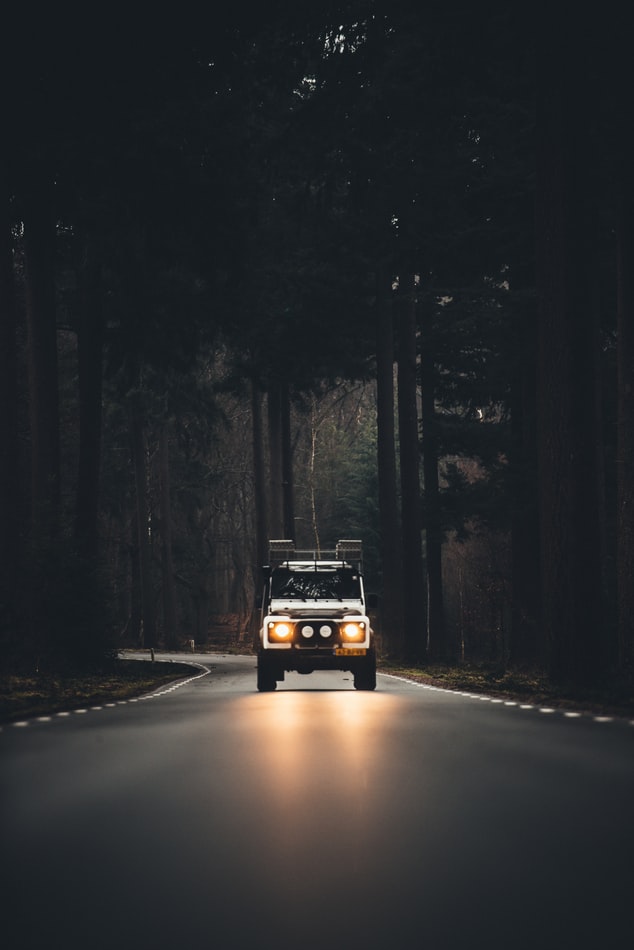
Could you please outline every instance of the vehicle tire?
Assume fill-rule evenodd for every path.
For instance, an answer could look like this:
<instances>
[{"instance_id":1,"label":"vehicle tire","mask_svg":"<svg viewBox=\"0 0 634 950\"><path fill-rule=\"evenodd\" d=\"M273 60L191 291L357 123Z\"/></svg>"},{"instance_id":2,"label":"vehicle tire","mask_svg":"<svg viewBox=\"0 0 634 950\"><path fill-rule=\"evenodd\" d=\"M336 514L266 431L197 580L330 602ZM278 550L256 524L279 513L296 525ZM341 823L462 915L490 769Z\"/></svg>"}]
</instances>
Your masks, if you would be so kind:
<instances>
[{"instance_id":1,"label":"vehicle tire","mask_svg":"<svg viewBox=\"0 0 634 950\"><path fill-rule=\"evenodd\" d=\"M276 690L277 682L275 668L268 658L259 654L257 665L257 690L263 692Z\"/></svg>"},{"instance_id":2,"label":"vehicle tire","mask_svg":"<svg viewBox=\"0 0 634 950\"><path fill-rule=\"evenodd\" d=\"M353 671L353 676L354 688L358 690L376 690L376 658L373 652Z\"/></svg>"}]
</instances>

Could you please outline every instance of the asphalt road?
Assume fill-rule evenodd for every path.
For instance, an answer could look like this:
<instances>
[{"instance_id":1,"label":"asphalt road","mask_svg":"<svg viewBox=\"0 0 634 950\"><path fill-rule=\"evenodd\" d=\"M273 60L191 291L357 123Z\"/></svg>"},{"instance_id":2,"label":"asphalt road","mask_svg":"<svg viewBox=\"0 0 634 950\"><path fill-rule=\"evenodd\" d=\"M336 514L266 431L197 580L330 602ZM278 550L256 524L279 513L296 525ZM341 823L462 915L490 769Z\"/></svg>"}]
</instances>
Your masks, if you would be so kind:
<instances>
[{"instance_id":1,"label":"asphalt road","mask_svg":"<svg viewBox=\"0 0 634 950\"><path fill-rule=\"evenodd\" d=\"M190 657L192 680L142 699L4 727L0 732L2 835L2 931L10 948L179 948L184 947L367 950L413 947L446 948L619 948L633 945L634 847L634 724L539 710L427 688L380 674L376 692L355 692L349 674L288 675L276 693L256 693L253 657Z\"/></svg>"}]
</instances>

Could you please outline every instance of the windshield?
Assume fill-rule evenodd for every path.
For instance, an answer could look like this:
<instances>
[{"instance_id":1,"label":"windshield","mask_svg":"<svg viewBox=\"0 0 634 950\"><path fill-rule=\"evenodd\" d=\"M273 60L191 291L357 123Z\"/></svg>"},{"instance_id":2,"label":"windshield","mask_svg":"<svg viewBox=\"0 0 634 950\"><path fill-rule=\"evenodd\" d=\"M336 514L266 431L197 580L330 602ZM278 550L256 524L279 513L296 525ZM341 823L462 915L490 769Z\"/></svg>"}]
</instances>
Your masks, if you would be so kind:
<instances>
[{"instance_id":1,"label":"windshield","mask_svg":"<svg viewBox=\"0 0 634 950\"><path fill-rule=\"evenodd\" d=\"M282 599L290 598L309 599L360 599L361 595L360 576L352 571L343 571L339 570L330 572L315 571L297 572L282 568L275 571L272 577L272 597Z\"/></svg>"}]
</instances>

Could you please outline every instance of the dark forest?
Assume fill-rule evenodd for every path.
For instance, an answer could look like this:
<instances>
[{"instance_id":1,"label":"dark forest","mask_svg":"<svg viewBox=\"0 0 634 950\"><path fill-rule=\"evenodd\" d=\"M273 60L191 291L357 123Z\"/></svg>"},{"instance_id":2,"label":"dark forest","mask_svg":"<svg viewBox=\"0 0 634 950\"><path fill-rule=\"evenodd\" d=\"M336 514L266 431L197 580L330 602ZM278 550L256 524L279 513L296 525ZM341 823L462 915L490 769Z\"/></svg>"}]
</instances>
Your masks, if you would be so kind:
<instances>
[{"instance_id":1,"label":"dark forest","mask_svg":"<svg viewBox=\"0 0 634 950\"><path fill-rule=\"evenodd\" d=\"M221 14L201 5L157 13L61 7L6 13L3 39L2 260L0 286L0 544L0 656L9 669L93 667L125 646L179 648L191 640L204 645L226 623L250 647L254 594L270 538L294 538L301 547L329 547L339 537L363 538L368 582L380 597L377 624L383 655L417 663L493 663L504 668L540 668L558 685L631 684L634 653L634 371L631 27L626 12L603 5L600 18L576 6L572 18L544 5L351 2L232 4Z\"/></svg>"}]
</instances>

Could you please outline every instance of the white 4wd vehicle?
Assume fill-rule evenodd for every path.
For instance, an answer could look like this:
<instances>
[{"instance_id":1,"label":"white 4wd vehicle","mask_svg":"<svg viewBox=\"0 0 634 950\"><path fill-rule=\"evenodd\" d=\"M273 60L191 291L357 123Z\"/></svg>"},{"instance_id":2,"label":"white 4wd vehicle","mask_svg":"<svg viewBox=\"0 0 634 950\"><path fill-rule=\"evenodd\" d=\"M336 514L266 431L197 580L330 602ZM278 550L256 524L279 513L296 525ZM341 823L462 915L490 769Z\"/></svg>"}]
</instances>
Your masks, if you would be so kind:
<instances>
[{"instance_id":1,"label":"white 4wd vehicle","mask_svg":"<svg viewBox=\"0 0 634 950\"><path fill-rule=\"evenodd\" d=\"M341 670L352 672L355 689L372 690L376 689L376 658L372 629L366 611L366 602L362 574L362 542L357 540L340 540L334 552L296 552L293 541L280 540L269 542L270 562L264 569L264 583L260 604L261 613L257 657L257 688L261 691L275 691L277 681L284 680L285 670L308 674L316 670Z\"/></svg>"}]
</instances>

